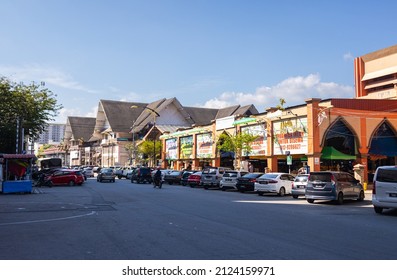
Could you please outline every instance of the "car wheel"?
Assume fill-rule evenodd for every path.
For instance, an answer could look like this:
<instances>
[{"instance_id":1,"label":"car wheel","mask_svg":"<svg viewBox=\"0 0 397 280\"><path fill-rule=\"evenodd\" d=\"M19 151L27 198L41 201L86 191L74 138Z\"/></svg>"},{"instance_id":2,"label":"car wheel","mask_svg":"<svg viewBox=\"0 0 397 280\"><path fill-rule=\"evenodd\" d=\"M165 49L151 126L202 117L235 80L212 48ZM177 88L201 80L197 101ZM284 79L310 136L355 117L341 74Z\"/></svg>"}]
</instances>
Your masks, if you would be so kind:
<instances>
[{"instance_id":1,"label":"car wheel","mask_svg":"<svg viewBox=\"0 0 397 280\"><path fill-rule=\"evenodd\" d=\"M337 200L337 204L342 205L343 203L344 197L343 199L343 194L341 191L338 195Z\"/></svg>"},{"instance_id":2,"label":"car wheel","mask_svg":"<svg viewBox=\"0 0 397 280\"><path fill-rule=\"evenodd\" d=\"M361 190L359 196L357 200L359 201L363 201L365 197L365 195L363 190Z\"/></svg>"},{"instance_id":3,"label":"car wheel","mask_svg":"<svg viewBox=\"0 0 397 280\"><path fill-rule=\"evenodd\" d=\"M278 196L282 196L281 197L285 196L285 188L283 187L281 187L279 191Z\"/></svg>"},{"instance_id":4,"label":"car wheel","mask_svg":"<svg viewBox=\"0 0 397 280\"><path fill-rule=\"evenodd\" d=\"M298 199L298 195L292 195L292 196L294 199Z\"/></svg>"},{"instance_id":5,"label":"car wheel","mask_svg":"<svg viewBox=\"0 0 397 280\"><path fill-rule=\"evenodd\" d=\"M314 203L314 199L307 199L307 202L310 203Z\"/></svg>"},{"instance_id":6,"label":"car wheel","mask_svg":"<svg viewBox=\"0 0 397 280\"><path fill-rule=\"evenodd\" d=\"M383 208L381 207L374 206L374 211L378 214L382 214L383 210Z\"/></svg>"},{"instance_id":7,"label":"car wheel","mask_svg":"<svg viewBox=\"0 0 397 280\"><path fill-rule=\"evenodd\" d=\"M74 186L75 184L76 183L72 180L70 180L68 185L70 186Z\"/></svg>"},{"instance_id":8,"label":"car wheel","mask_svg":"<svg viewBox=\"0 0 397 280\"><path fill-rule=\"evenodd\" d=\"M194 184L190 184L190 187L193 188L195 187Z\"/></svg>"},{"instance_id":9,"label":"car wheel","mask_svg":"<svg viewBox=\"0 0 397 280\"><path fill-rule=\"evenodd\" d=\"M259 196L263 196L265 194L263 192L259 192L259 190L257 193Z\"/></svg>"}]
</instances>

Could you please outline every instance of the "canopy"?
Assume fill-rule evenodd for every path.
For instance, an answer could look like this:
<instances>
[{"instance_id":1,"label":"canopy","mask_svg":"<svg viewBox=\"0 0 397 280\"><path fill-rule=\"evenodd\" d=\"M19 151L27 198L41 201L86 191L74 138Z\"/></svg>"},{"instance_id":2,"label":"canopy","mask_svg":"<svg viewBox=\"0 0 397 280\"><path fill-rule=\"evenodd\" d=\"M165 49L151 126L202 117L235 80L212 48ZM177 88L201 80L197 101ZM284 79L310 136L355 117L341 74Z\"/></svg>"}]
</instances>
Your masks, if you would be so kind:
<instances>
[{"instance_id":1,"label":"canopy","mask_svg":"<svg viewBox=\"0 0 397 280\"><path fill-rule=\"evenodd\" d=\"M33 158L36 156L33 154L0 154L0 158L1 157L9 159L28 159Z\"/></svg>"},{"instance_id":2,"label":"canopy","mask_svg":"<svg viewBox=\"0 0 397 280\"><path fill-rule=\"evenodd\" d=\"M352 155L348 155L343 153L332 147L327 146L323 148L321 157L322 159L335 160L355 160L356 158L356 156Z\"/></svg>"},{"instance_id":3,"label":"canopy","mask_svg":"<svg viewBox=\"0 0 397 280\"><path fill-rule=\"evenodd\" d=\"M371 146L369 150L369 154L372 155L381 155L387 157L393 157L397 156L397 138L393 136L387 136L383 137L378 137L373 139L371 143Z\"/></svg>"}]
</instances>

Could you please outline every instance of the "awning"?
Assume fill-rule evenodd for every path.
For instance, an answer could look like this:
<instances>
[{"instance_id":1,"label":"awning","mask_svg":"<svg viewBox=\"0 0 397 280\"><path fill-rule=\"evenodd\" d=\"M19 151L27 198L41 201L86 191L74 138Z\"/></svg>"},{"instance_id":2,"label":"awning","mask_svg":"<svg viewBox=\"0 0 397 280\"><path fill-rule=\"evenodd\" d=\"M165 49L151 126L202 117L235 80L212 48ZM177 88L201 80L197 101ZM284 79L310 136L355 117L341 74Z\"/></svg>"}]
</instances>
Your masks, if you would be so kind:
<instances>
[{"instance_id":1,"label":"awning","mask_svg":"<svg viewBox=\"0 0 397 280\"><path fill-rule=\"evenodd\" d=\"M332 147L327 146L323 148L321 157L322 159L335 160L355 160L356 158L356 156L352 155L348 155L343 153Z\"/></svg>"},{"instance_id":2,"label":"awning","mask_svg":"<svg viewBox=\"0 0 397 280\"><path fill-rule=\"evenodd\" d=\"M0 158L1 157L9 159L28 159L33 158L36 156L33 154L0 154Z\"/></svg>"},{"instance_id":3,"label":"awning","mask_svg":"<svg viewBox=\"0 0 397 280\"><path fill-rule=\"evenodd\" d=\"M397 156L397 138L393 136L383 136L385 137L374 138L371 142L371 146L368 153L371 155L373 155L391 157Z\"/></svg>"}]
</instances>

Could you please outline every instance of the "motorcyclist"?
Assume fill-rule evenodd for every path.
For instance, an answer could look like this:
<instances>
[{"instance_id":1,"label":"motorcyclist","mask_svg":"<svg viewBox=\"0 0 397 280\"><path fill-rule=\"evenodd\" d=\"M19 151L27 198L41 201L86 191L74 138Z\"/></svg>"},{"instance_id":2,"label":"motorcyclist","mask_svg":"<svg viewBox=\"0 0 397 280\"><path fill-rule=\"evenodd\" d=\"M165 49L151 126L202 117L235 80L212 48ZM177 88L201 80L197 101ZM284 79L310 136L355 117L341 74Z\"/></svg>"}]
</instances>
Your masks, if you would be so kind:
<instances>
[{"instance_id":1,"label":"motorcyclist","mask_svg":"<svg viewBox=\"0 0 397 280\"><path fill-rule=\"evenodd\" d=\"M154 182L154 187L159 186L160 189L162 185L162 177L161 179L162 175L161 172L160 167L157 167L157 171L155 172L153 180Z\"/></svg>"}]
</instances>

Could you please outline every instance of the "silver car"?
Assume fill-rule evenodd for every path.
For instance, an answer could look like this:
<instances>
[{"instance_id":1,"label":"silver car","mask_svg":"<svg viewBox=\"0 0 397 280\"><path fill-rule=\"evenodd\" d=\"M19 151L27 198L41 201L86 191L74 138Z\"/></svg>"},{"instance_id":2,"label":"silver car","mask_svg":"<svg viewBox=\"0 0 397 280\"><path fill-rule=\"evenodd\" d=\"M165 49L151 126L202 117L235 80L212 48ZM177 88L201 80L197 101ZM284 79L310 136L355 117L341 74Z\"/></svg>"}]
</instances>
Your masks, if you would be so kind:
<instances>
[{"instance_id":1,"label":"silver car","mask_svg":"<svg viewBox=\"0 0 397 280\"><path fill-rule=\"evenodd\" d=\"M220 182L220 187L222 191L224 191L228 189L233 189L237 190L236 183L237 185L237 179L242 176L248 173L247 171L237 171L227 170L229 171L225 171Z\"/></svg>"},{"instance_id":2,"label":"silver car","mask_svg":"<svg viewBox=\"0 0 397 280\"><path fill-rule=\"evenodd\" d=\"M360 201L364 200L365 196L363 187L359 181L354 178L351 174L345 172L329 171L325 171L321 172L311 172L309 176L308 182L306 188L305 195L307 202L312 203L316 200L332 200L337 201L338 204L343 204L344 199L356 199Z\"/></svg>"},{"instance_id":3,"label":"silver car","mask_svg":"<svg viewBox=\"0 0 397 280\"><path fill-rule=\"evenodd\" d=\"M306 188L309 175L310 174L298 174L295 178L294 183L293 181L291 193L293 198L297 199L300 196L305 196L305 190Z\"/></svg>"}]
</instances>

